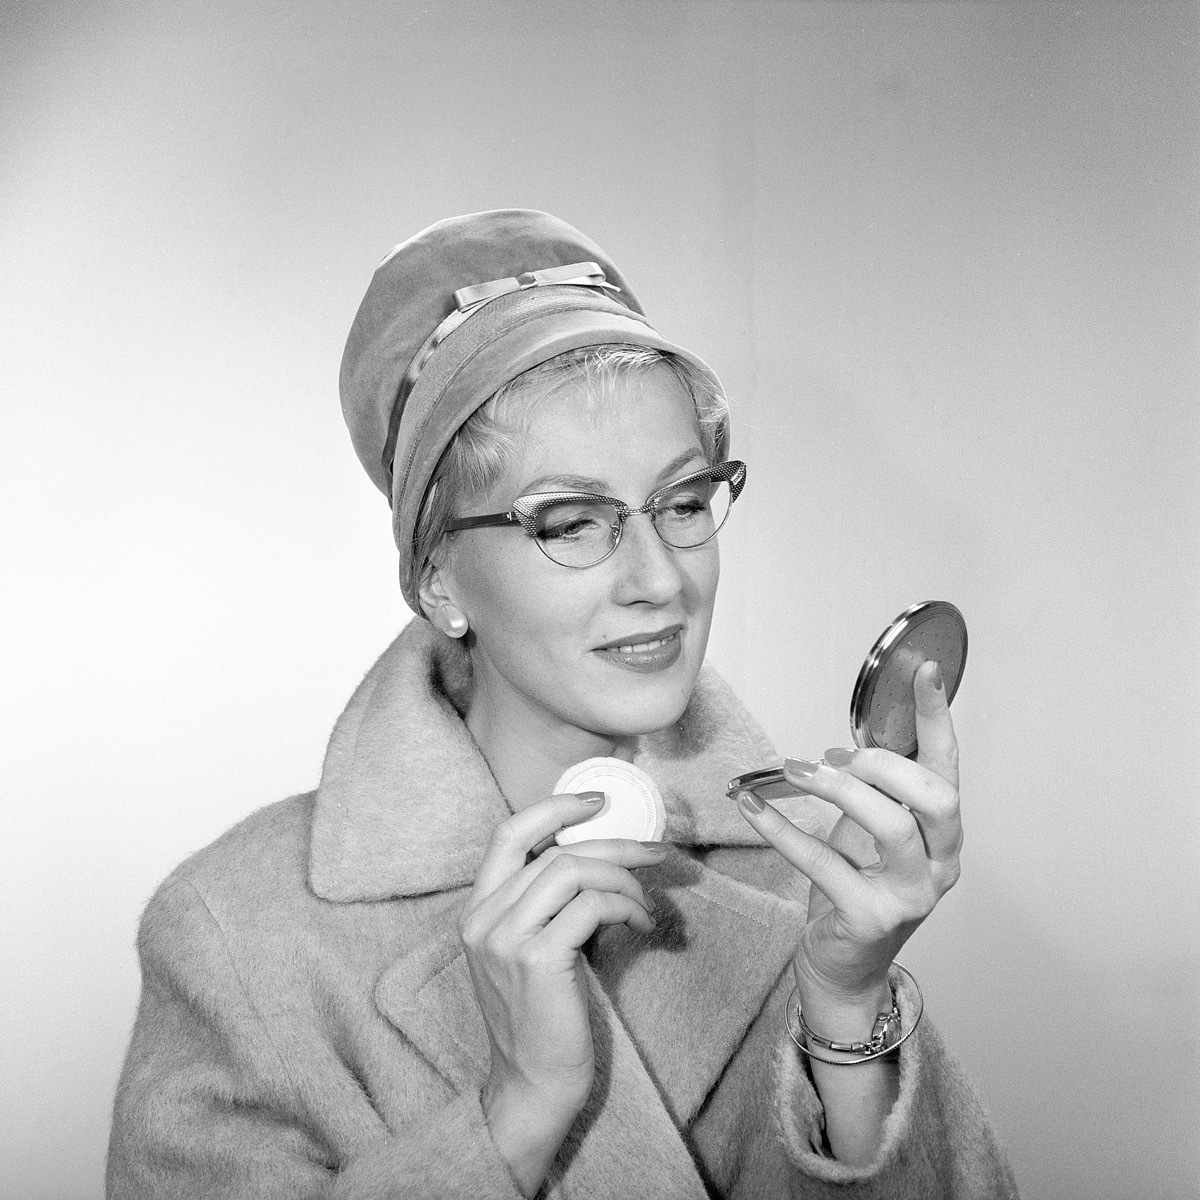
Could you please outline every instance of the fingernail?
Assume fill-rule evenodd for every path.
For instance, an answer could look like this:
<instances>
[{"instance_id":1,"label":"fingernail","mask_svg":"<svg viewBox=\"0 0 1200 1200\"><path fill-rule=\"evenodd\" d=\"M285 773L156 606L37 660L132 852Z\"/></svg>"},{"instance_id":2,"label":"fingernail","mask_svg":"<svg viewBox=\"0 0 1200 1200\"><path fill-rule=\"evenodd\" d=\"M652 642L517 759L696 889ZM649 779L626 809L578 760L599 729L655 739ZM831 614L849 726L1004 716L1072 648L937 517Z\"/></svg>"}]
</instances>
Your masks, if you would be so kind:
<instances>
[{"instance_id":1,"label":"fingernail","mask_svg":"<svg viewBox=\"0 0 1200 1200\"><path fill-rule=\"evenodd\" d=\"M784 763L785 772L790 775L805 778L815 775L820 768L820 764L806 760L799 760L787 758Z\"/></svg>"},{"instance_id":2,"label":"fingernail","mask_svg":"<svg viewBox=\"0 0 1200 1200\"><path fill-rule=\"evenodd\" d=\"M935 668L930 678L931 684L935 690L941 691L943 688L943 679L940 664L935 662Z\"/></svg>"},{"instance_id":3,"label":"fingernail","mask_svg":"<svg viewBox=\"0 0 1200 1200\"><path fill-rule=\"evenodd\" d=\"M855 750L843 748L832 748L826 750L824 754L825 763L839 769L848 765L855 756Z\"/></svg>"},{"instance_id":4,"label":"fingernail","mask_svg":"<svg viewBox=\"0 0 1200 1200\"><path fill-rule=\"evenodd\" d=\"M647 841L643 841L639 844L646 850L658 855L664 856L668 853L669 847L661 842Z\"/></svg>"},{"instance_id":5,"label":"fingernail","mask_svg":"<svg viewBox=\"0 0 1200 1200\"><path fill-rule=\"evenodd\" d=\"M578 799L586 805L593 806L601 804L605 801L606 797L605 793L600 791L588 791L576 793Z\"/></svg>"},{"instance_id":6,"label":"fingernail","mask_svg":"<svg viewBox=\"0 0 1200 1200\"><path fill-rule=\"evenodd\" d=\"M751 792L747 791L743 791L739 793L738 800L739 805L746 811L755 815L761 814L765 808L765 803Z\"/></svg>"}]
</instances>

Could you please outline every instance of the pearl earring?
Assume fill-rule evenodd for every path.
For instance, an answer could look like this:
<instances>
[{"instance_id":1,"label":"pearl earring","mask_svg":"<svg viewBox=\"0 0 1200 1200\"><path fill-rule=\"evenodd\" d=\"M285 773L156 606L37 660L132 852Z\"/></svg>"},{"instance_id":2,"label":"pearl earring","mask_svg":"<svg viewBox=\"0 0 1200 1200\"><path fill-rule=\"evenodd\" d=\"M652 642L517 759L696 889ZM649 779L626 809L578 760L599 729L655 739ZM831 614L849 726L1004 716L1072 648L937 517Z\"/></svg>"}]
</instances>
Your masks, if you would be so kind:
<instances>
[{"instance_id":1,"label":"pearl earring","mask_svg":"<svg viewBox=\"0 0 1200 1200\"><path fill-rule=\"evenodd\" d=\"M445 633L449 636L456 639L462 638L468 630L469 625L468 618L458 610L448 605L443 607L442 612Z\"/></svg>"}]
</instances>

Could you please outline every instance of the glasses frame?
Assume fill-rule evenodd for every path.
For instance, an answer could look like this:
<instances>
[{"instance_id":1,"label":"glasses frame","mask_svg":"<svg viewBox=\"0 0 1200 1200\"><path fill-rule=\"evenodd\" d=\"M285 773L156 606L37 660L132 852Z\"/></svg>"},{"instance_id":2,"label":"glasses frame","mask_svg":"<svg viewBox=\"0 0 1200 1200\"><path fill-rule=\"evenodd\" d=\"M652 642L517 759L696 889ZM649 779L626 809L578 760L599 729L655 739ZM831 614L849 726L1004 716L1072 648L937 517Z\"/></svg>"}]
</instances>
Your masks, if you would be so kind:
<instances>
[{"instance_id":1,"label":"glasses frame","mask_svg":"<svg viewBox=\"0 0 1200 1200\"><path fill-rule=\"evenodd\" d=\"M614 553L620 543L626 521L633 515L648 514L662 543L674 550L688 550L697 548L712 540L723 526L746 481L746 463L736 460L730 460L689 474L667 484L653 492L640 507L632 507L615 498L595 493L575 491L536 493L518 497L509 511L453 519L447 526L448 533L472 529L519 525L537 545L539 550L551 561L568 569L587 569L604 561ZM536 517L545 507L569 501L605 503L615 509L617 516L616 534L607 552L593 562L579 565L561 563L550 555L537 536ZM663 494L704 477L730 485L730 502L724 518L709 536L691 546L675 546L663 539L655 521L656 506Z\"/></svg>"}]
</instances>

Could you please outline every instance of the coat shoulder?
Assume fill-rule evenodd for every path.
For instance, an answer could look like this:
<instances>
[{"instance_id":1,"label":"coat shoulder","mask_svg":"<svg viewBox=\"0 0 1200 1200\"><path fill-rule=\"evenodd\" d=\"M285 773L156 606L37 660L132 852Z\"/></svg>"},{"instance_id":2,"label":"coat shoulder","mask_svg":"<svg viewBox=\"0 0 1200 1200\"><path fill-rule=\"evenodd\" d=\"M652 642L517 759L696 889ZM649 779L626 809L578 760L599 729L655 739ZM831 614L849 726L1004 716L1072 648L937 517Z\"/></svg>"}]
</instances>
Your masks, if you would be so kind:
<instances>
[{"instance_id":1,"label":"coat shoulder","mask_svg":"<svg viewBox=\"0 0 1200 1200\"><path fill-rule=\"evenodd\" d=\"M232 963L242 984L256 994L277 990L276 999L312 989L320 979L336 989L375 979L388 962L446 928L446 913L461 901L457 893L440 893L375 902L330 901L313 892L309 875L309 855L315 795L309 792L259 809L184 861L158 888L143 914L137 942L144 959L175 961L182 957L199 960L205 952Z\"/></svg>"},{"instance_id":2,"label":"coat shoulder","mask_svg":"<svg viewBox=\"0 0 1200 1200\"><path fill-rule=\"evenodd\" d=\"M308 852L315 793L305 793L259 808L182 862L159 887L147 909L147 916L168 902L168 898L183 888L196 892L220 923L223 914L258 913L260 921L283 910L294 910L297 903L315 900L307 881Z\"/></svg>"}]
</instances>

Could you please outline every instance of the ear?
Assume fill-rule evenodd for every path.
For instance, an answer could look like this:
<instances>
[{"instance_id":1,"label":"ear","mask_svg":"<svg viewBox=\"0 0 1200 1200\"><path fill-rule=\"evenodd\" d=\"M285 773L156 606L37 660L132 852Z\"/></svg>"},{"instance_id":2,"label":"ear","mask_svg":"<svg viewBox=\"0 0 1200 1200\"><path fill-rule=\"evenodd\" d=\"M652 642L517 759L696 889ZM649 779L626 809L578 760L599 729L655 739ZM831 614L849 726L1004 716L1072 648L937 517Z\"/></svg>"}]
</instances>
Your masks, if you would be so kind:
<instances>
[{"instance_id":1,"label":"ear","mask_svg":"<svg viewBox=\"0 0 1200 1200\"><path fill-rule=\"evenodd\" d=\"M434 626L449 637L457 639L462 638L469 631L469 621L466 615L451 597L449 585L443 566L427 561L422 571L418 594L422 610Z\"/></svg>"}]
</instances>

